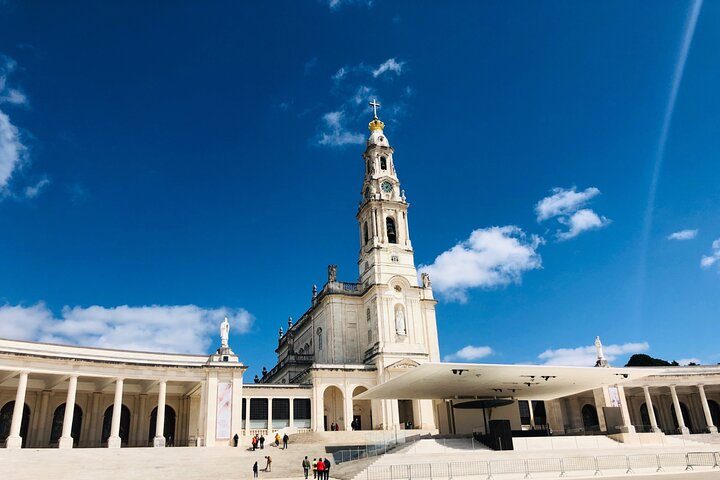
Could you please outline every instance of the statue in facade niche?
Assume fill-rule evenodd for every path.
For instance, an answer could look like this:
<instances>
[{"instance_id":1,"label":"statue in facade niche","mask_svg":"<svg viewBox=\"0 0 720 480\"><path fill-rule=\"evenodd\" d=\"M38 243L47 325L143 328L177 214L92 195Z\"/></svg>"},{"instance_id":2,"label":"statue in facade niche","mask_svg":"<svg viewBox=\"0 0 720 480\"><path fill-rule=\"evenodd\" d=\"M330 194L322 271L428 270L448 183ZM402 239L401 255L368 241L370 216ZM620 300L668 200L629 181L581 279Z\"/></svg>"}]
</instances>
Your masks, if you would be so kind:
<instances>
[{"instance_id":1,"label":"statue in facade niche","mask_svg":"<svg viewBox=\"0 0 720 480\"><path fill-rule=\"evenodd\" d=\"M406 326L403 309L399 307L396 311L395 318L396 333L399 335L406 335Z\"/></svg>"},{"instance_id":2,"label":"statue in facade niche","mask_svg":"<svg viewBox=\"0 0 720 480\"><path fill-rule=\"evenodd\" d=\"M421 275L421 279L423 288L430 288L432 285L429 274L427 273L422 273Z\"/></svg>"},{"instance_id":3,"label":"statue in facade niche","mask_svg":"<svg viewBox=\"0 0 720 480\"><path fill-rule=\"evenodd\" d=\"M337 280L337 265L329 265L328 268L328 282L336 282Z\"/></svg>"},{"instance_id":4,"label":"statue in facade niche","mask_svg":"<svg viewBox=\"0 0 720 480\"><path fill-rule=\"evenodd\" d=\"M229 334L229 328L230 328L227 316L225 316L223 321L220 325L221 348L228 348Z\"/></svg>"}]
</instances>

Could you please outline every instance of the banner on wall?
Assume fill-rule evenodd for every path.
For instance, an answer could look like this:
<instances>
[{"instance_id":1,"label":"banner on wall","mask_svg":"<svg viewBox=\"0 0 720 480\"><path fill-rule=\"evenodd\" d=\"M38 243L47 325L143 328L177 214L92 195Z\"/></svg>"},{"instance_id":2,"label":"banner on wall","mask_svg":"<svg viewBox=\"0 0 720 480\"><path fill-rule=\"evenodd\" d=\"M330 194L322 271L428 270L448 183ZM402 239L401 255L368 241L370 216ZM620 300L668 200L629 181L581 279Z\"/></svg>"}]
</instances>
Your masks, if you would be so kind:
<instances>
[{"instance_id":1,"label":"banner on wall","mask_svg":"<svg viewBox=\"0 0 720 480\"><path fill-rule=\"evenodd\" d=\"M621 405L621 401L618 387L616 386L609 386L608 389L610 404L611 407L620 407Z\"/></svg>"},{"instance_id":2,"label":"banner on wall","mask_svg":"<svg viewBox=\"0 0 720 480\"><path fill-rule=\"evenodd\" d=\"M232 400L232 383L218 383L217 388L217 403L216 426L216 439L230 439L231 435L231 422Z\"/></svg>"}]
</instances>

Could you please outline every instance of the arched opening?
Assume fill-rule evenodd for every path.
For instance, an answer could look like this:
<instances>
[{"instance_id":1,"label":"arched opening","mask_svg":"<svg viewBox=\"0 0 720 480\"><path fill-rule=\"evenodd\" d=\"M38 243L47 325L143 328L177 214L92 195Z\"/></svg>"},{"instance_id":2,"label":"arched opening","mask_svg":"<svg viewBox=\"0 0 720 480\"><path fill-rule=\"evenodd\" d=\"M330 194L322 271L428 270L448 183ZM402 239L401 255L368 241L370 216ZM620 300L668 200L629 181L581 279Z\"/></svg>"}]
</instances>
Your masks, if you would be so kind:
<instances>
[{"instance_id":1,"label":"arched opening","mask_svg":"<svg viewBox=\"0 0 720 480\"><path fill-rule=\"evenodd\" d=\"M646 427L647 431L649 431L651 424L647 404L643 403L640 408L640 413L642 426ZM654 414L655 420L657 425L661 425L659 413L657 409L654 409Z\"/></svg>"},{"instance_id":2,"label":"arched opening","mask_svg":"<svg viewBox=\"0 0 720 480\"><path fill-rule=\"evenodd\" d=\"M690 415L689 409L684 403L680 402L680 408L683 419L686 427L692 432L693 430L692 421ZM671 409L671 414L674 427L675 431L678 432L680 427L679 426L677 415L674 406Z\"/></svg>"},{"instance_id":3,"label":"arched opening","mask_svg":"<svg viewBox=\"0 0 720 480\"><path fill-rule=\"evenodd\" d=\"M585 431L600 431L599 421L596 408L594 405L586 404L581 409L583 424Z\"/></svg>"},{"instance_id":4,"label":"arched opening","mask_svg":"<svg viewBox=\"0 0 720 480\"><path fill-rule=\"evenodd\" d=\"M344 396L341 390L335 386L330 386L325 389L323 396L324 422L324 431L330 431L335 425L337 430L344 430Z\"/></svg>"},{"instance_id":5,"label":"arched opening","mask_svg":"<svg viewBox=\"0 0 720 480\"><path fill-rule=\"evenodd\" d=\"M381 170L387 170L387 158L385 157L381 157L380 162L380 166Z\"/></svg>"},{"instance_id":6,"label":"arched opening","mask_svg":"<svg viewBox=\"0 0 720 480\"><path fill-rule=\"evenodd\" d=\"M167 446L174 446L176 415L174 409L166 404L165 408L164 429L163 436L165 437ZM152 411L150 417L148 444L152 444L153 440L156 435L157 411L157 405Z\"/></svg>"},{"instance_id":7,"label":"arched opening","mask_svg":"<svg viewBox=\"0 0 720 480\"><path fill-rule=\"evenodd\" d=\"M371 400L359 400L353 399L353 412L351 424L351 428L354 430L372 430L372 423ZM363 386L359 386L354 389L352 394L353 398L368 390Z\"/></svg>"},{"instance_id":8,"label":"arched opening","mask_svg":"<svg viewBox=\"0 0 720 480\"><path fill-rule=\"evenodd\" d=\"M9 435L10 431L15 401L10 401L4 405L0 411L0 443L5 442ZM22 445L24 448L28 431L30 416L30 410L27 404L24 404L23 409L21 426L20 431L20 435L22 439Z\"/></svg>"},{"instance_id":9,"label":"arched opening","mask_svg":"<svg viewBox=\"0 0 720 480\"><path fill-rule=\"evenodd\" d=\"M128 443L130 426L130 412L127 406L123 405L121 407L119 435L121 439L121 445L127 445ZM112 420L114 405L111 405L104 411L102 435L102 443L107 443L111 433Z\"/></svg>"},{"instance_id":10,"label":"arched opening","mask_svg":"<svg viewBox=\"0 0 720 480\"><path fill-rule=\"evenodd\" d=\"M708 400L708 404L710 411L713 424L717 427L720 427L720 405L716 401L712 400Z\"/></svg>"},{"instance_id":11,"label":"arched opening","mask_svg":"<svg viewBox=\"0 0 720 480\"><path fill-rule=\"evenodd\" d=\"M54 412L49 443L54 444L58 443L61 436L63 427L66 406L65 402L56 408ZM76 445L79 440L83 413L81 408L75 403L74 409L72 426L71 431L71 436L74 440Z\"/></svg>"},{"instance_id":12,"label":"arched opening","mask_svg":"<svg viewBox=\"0 0 720 480\"><path fill-rule=\"evenodd\" d=\"M364 224L364 243L368 243L369 239L369 231L368 224L366 221Z\"/></svg>"},{"instance_id":13,"label":"arched opening","mask_svg":"<svg viewBox=\"0 0 720 480\"><path fill-rule=\"evenodd\" d=\"M397 244L397 234L395 220L391 217L386 217L386 224L387 238L389 243Z\"/></svg>"}]
</instances>

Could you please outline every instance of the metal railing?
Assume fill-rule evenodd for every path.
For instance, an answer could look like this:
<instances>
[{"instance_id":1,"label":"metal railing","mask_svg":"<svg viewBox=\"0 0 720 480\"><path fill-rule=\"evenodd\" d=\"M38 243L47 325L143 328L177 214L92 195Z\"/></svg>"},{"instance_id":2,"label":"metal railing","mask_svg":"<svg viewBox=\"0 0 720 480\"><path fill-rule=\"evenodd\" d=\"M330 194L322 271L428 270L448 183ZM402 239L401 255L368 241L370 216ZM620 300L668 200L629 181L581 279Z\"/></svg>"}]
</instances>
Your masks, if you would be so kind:
<instances>
[{"instance_id":1,"label":"metal railing","mask_svg":"<svg viewBox=\"0 0 720 480\"><path fill-rule=\"evenodd\" d=\"M706 467L712 469L720 469L720 452L691 452L681 453L590 456L585 457L508 459L480 461L378 465L368 467L364 473L367 480L451 479L461 477L484 477L490 480L497 475L512 475L517 477L532 478L532 474L557 474L561 477L573 472L587 472L597 475L609 472L622 472L628 474L651 471L657 472L672 468L688 470L693 470L697 467Z\"/></svg>"},{"instance_id":2,"label":"metal railing","mask_svg":"<svg viewBox=\"0 0 720 480\"><path fill-rule=\"evenodd\" d=\"M409 431L398 430L379 435L366 441L365 446L355 446L339 450L332 452L333 460L335 464L383 455L399 446L411 443L418 440L422 437Z\"/></svg>"}]
</instances>

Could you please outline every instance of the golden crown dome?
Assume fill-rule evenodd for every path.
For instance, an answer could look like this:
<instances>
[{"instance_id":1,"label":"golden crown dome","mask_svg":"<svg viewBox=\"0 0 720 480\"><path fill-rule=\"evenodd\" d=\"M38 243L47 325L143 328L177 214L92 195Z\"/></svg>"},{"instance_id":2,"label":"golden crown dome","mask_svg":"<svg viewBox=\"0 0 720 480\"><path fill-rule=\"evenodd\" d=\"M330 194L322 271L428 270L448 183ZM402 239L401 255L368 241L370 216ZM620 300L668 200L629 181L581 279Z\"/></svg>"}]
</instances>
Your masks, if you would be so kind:
<instances>
[{"instance_id":1,"label":"golden crown dome","mask_svg":"<svg viewBox=\"0 0 720 480\"><path fill-rule=\"evenodd\" d=\"M377 118L374 118L373 120L369 122L368 127L370 131L383 130L385 125L382 121Z\"/></svg>"}]
</instances>

